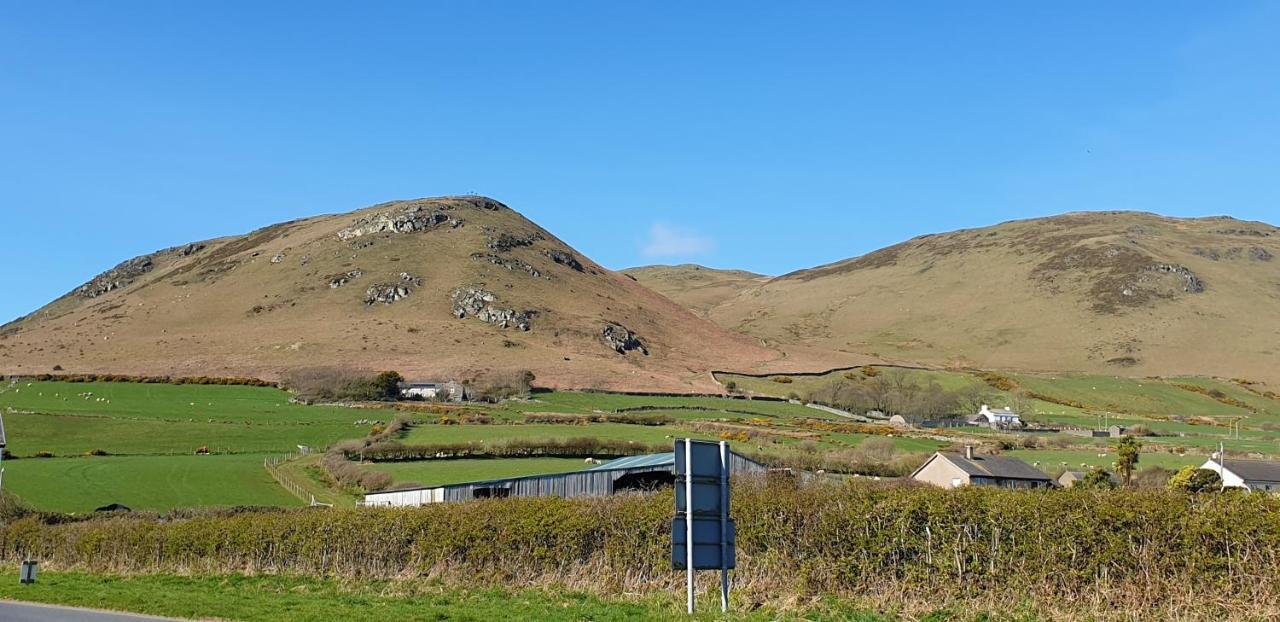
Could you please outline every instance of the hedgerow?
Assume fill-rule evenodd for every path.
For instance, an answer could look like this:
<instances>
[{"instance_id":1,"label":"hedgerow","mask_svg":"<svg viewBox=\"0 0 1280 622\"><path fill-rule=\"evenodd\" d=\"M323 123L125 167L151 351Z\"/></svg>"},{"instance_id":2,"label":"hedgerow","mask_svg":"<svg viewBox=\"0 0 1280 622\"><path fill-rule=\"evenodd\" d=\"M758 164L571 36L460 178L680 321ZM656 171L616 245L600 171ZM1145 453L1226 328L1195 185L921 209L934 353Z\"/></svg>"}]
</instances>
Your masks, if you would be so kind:
<instances>
[{"instance_id":1,"label":"hedgerow","mask_svg":"<svg viewBox=\"0 0 1280 622\"><path fill-rule=\"evenodd\" d=\"M278 387L277 383L252 377L212 377L208 376L186 377L155 376L114 374L42 374L25 377L37 381L57 381L73 383L111 382L182 385L186 384L199 385L224 385L266 387Z\"/></svg>"},{"instance_id":2,"label":"hedgerow","mask_svg":"<svg viewBox=\"0 0 1280 622\"><path fill-rule=\"evenodd\" d=\"M468 442L423 444L405 444L394 441L383 441L366 445L348 442L335 444L332 453L340 453L348 459L360 459L368 461L396 461L496 457L619 457L669 451L670 445L656 445L631 441L585 437L554 439L511 439L503 442L491 443Z\"/></svg>"},{"instance_id":3,"label":"hedgerow","mask_svg":"<svg viewBox=\"0 0 1280 622\"><path fill-rule=\"evenodd\" d=\"M1029 610L1047 619L1275 619L1280 604L1280 500L1266 495L1192 494L1169 491L1012 491L982 487L950 491L919 487L813 485L801 487L781 478L765 482L740 482L733 493L739 552L734 581L739 602L787 604L819 597L843 597L910 614L945 607L954 611ZM406 509L288 510L180 517L115 516L58 524L48 516L18 514L0 528L0 560L10 564L31 556L48 568L131 573L281 573L310 576L435 578L449 585L519 587L552 585L595 592L642 594L678 589L683 577L669 568L671 493L591 499L500 499Z\"/></svg>"}]
</instances>

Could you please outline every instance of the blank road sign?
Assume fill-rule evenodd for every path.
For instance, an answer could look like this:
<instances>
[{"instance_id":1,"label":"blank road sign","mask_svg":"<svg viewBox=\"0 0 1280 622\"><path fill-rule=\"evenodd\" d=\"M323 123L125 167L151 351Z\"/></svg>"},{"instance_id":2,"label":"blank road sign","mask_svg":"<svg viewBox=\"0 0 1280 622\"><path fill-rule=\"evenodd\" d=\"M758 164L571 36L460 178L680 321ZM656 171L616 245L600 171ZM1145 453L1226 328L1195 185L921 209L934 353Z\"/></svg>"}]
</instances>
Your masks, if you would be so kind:
<instances>
[{"instance_id":1,"label":"blank road sign","mask_svg":"<svg viewBox=\"0 0 1280 622\"><path fill-rule=\"evenodd\" d=\"M714 482L695 481L693 484L694 514L705 514L718 516L721 512L721 488L718 480ZM676 497L675 503L677 512L686 512L685 487L682 485L677 485L675 489Z\"/></svg>"},{"instance_id":2,"label":"blank road sign","mask_svg":"<svg viewBox=\"0 0 1280 622\"><path fill-rule=\"evenodd\" d=\"M707 441L691 441L691 462L693 467L692 474L694 478L705 478L718 480L721 472L720 448L718 443ZM675 440L675 472L679 474L686 474L684 440Z\"/></svg>"},{"instance_id":3,"label":"blank road sign","mask_svg":"<svg viewBox=\"0 0 1280 622\"><path fill-rule=\"evenodd\" d=\"M732 518L727 521L727 528L725 554L725 562L722 567L720 533L720 518L694 518L694 569L699 570L706 570L728 568L735 568L736 546L736 529ZM672 563L674 569L686 569L687 552L685 548L686 536L685 518L677 517L672 522Z\"/></svg>"}]
</instances>

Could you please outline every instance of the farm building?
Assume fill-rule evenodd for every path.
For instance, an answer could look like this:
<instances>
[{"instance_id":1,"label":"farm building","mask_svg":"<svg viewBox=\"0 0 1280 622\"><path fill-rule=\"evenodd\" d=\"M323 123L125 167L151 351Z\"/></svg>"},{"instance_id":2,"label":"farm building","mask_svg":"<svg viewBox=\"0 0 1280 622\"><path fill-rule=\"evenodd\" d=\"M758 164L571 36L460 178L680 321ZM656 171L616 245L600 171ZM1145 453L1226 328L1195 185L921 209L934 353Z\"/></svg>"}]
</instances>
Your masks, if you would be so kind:
<instances>
[{"instance_id":1,"label":"farm building","mask_svg":"<svg viewBox=\"0 0 1280 622\"><path fill-rule=\"evenodd\" d=\"M400 388L400 397L410 399L416 398L423 399L440 399L448 401L460 401L465 399L465 388L459 383L454 381L446 382L423 382L401 383Z\"/></svg>"},{"instance_id":2,"label":"farm building","mask_svg":"<svg viewBox=\"0 0 1280 622\"><path fill-rule=\"evenodd\" d=\"M1210 470L1219 473L1222 478L1224 487L1241 488L1252 491L1280 492L1280 462L1273 462L1257 460L1234 460L1230 459L1222 460L1221 465L1217 459L1210 459L1199 468Z\"/></svg>"},{"instance_id":3,"label":"farm building","mask_svg":"<svg viewBox=\"0 0 1280 622\"><path fill-rule=\"evenodd\" d=\"M366 507L400 507L485 498L555 496L568 498L575 497L604 496L630 491L650 490L674 484L675 453L660 453L620 458L579 471L453 484L438 486L367 493L363 499ZM730 473L737 475L767 472L765 466L730 451Z\"/></svg>"},{"instance_id":4,"label":"farm building","mask_svg":"<svg viewBox=\"0 0 1280 622\"><path fill-rule=\"evenodd\" d=\"M937 452L911 475L911 479L946 488L956 488L968 485L982 485L1012 488L1045 488L1054 486L1053 480L1046 474L1018 459L1008 457L975 455L970 447L966 447L965 453Z\"/></svg>"}]
</instances>

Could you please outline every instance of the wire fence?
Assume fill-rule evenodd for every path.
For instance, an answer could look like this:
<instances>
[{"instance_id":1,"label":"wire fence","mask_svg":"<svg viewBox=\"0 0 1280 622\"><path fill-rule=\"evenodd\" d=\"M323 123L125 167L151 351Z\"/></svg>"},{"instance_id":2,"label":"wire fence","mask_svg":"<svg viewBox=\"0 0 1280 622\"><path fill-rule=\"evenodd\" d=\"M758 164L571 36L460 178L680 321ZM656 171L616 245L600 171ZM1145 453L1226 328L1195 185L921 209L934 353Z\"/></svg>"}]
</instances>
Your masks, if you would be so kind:
<instances>
[{"instance_id":1,"label":"wire fence","mask_svg":"<svg viewBox=\"0 0 1280 622\"><path fill-rule=\"evenodd\" d=\"M321 502L316 499L315 495L309 492L294 479L280 469L279 465L289 461L300 455L296 453L291 453L281 457L269 457L264 460L264 467L276 482L292 495L314 506L333 507L332 503Z\"/></svg>"}]
</instances>

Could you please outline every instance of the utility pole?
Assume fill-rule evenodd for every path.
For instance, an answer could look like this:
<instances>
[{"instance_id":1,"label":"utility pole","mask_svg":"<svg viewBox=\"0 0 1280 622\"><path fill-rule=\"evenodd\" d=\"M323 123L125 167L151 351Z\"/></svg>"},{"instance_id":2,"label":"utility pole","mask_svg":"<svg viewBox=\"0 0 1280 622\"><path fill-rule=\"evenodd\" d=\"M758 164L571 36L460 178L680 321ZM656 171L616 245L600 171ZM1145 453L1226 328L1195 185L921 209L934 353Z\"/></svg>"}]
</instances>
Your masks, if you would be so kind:
<instances>
[{"instance_id":1,"label":"utility pole","mask_svg":"<svg viewBox=\"0 0 1280 622\"><path fill-rule=\"evenodd\" d=\"M1220 441L1220 449L1218 458L1220 481L1220 492L1225 491L1225 444Z\"/></svg>"}]
</instances>

